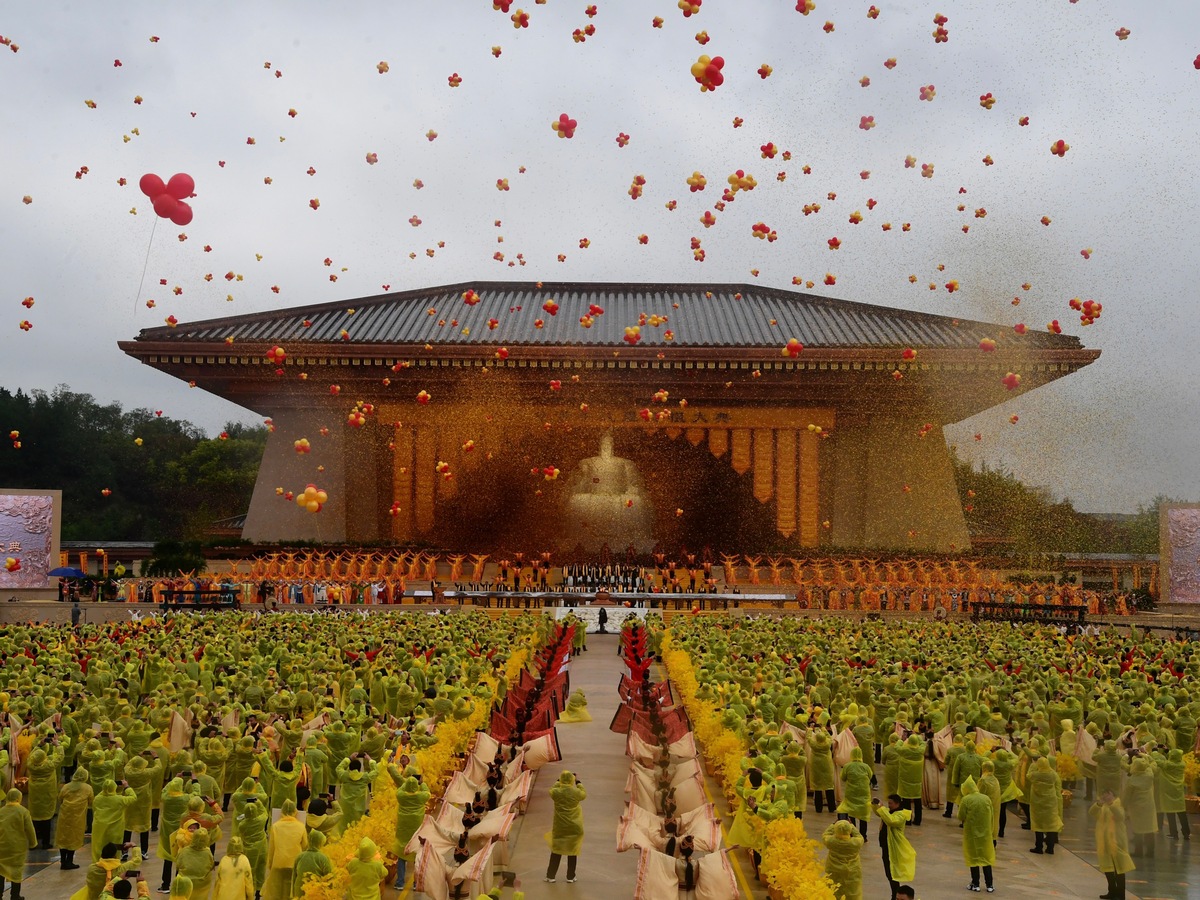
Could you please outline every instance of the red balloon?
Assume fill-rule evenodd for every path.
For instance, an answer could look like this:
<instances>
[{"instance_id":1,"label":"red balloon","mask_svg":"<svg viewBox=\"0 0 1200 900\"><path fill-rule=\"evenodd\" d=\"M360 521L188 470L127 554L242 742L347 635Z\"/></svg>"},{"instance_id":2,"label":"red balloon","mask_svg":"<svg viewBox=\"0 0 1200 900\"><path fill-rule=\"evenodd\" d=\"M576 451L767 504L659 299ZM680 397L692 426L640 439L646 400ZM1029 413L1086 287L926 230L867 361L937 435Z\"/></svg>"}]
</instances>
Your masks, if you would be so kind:
<instances>
[{"instance_id":1,"label":"red balloon","mask_svg":"<svg viewBox=\"0 0 1200 900\"><path fill-rule=\"evenodd\" d=\"M140 178L139 185L140 189L144 194L152 199L165 191L166 187L160 177L152 173L147 173Z\"/></svg>"},{"instance_id":2,"label":"red balloon","mask_svg":"<svg viewBox=\"0 0 1200 900\"><path fill-rule=\"evenodd\" d=\"M159 194L153 198L153 205L157 215L164 218L171 218L175 213L180 202L174 197L169 194L164 192Z\"/></svg>"},{"instance_id":3,"label":"red balloon","mask_svg":"<svg viewBox=\"0 0 1200 900\"><path fill-rule=\"evenodd\" d=\"M167 193L179 200L187 199L194 191L195 184L193 178L189 175L185 173L177 173L171 177L166 186Z\"/></svg>"},{"instance_id":4,"label":"red balloon","mask_svg":"<svg viewBox=\"0 0 1200 900\"><path fill-rule=\"evenodd\" d=\"M189 224L193 217L193 211L189 204L183 201L177 201L175 210L171 213L169 217L172 222L179 226L185 226Z\"/></svg>"},{"instance_id":5,"label":"red balloon","mask_svg":"<svg viewBox=\"0 0 1200 900\"><path fill-rule=\"evenodd\" d=\"M711 63L719 69L723 68L724 62L723 57L718 56L712 58Z\"/></svg>"}]
</instances>

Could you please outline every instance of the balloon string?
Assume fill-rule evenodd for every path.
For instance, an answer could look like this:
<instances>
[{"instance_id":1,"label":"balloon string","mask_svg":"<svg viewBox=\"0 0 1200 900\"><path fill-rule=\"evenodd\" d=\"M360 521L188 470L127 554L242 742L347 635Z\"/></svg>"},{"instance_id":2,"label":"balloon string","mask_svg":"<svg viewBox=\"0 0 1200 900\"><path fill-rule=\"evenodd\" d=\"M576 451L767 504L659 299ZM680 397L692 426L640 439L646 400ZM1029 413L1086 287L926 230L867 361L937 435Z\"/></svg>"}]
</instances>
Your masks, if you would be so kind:
<instances>
[{"instance_id":1,"label":"balloon string","mask_svg":"<svg viewBox=\"0 0 1200 900\"><path fill-rule=\"evenodd\" d=\"M149 256L151 251L152 243L159 216L155 215L153 220L152 231L148 242L146 254L134 306L134 311L136 314L141 294L148 265Z\"/></svg>"}]
</instances>

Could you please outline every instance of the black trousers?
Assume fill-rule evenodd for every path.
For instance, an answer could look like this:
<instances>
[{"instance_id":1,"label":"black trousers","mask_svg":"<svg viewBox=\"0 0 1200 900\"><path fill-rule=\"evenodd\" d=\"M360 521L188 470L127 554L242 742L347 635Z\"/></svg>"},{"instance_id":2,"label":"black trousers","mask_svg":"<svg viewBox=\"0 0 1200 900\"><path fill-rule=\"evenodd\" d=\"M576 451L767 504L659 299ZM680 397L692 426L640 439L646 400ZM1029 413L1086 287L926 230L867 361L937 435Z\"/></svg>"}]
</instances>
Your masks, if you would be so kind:
<instances>
[{"instance_id":1,"label":"black trousers","mask_svg":"<svg viewBox=\"0 0 1200 900\"><path fill-rule=\"evenodd\" d=\"M1035 833L1035 852L1045 852L1050 854L1054 854L1054 848L1058 838L1058 833L1054 832L1043 832L1039 831Z\"/></svg>"},{"instance_id":2,"label":"black trousers","mask_svg":"<svg viewBox=\"0 0 1200 900\"><path fill-rule=\"evenodd\" d=\"M998 827L998 837L1004 837L1007 819L1007 803L1001 803Z\"/></svg>"},{"instance_id":3,"label":"black trousers","mask_svg":"<svg viewBox=\"0 0 1200 900\"><path fill-rule=\"evenodd\" d=\"M896 900L896 893L899 886L899 882L893 879L891 869L889 848L885 837L881 844L882 859L885 872L885 876L889 882L891 894L891 900ZM880 827L885 829L885 825Z\"/></svg>"},{"instance_id":4,"label":"black trousers","mask_svg":"<svg viewBox=\"0 0 1200 900\"><path fill-rule=\"evenodd\" d=\"M47 819L45 820L34 820L33 824L38 840L38 849L45 850L51 849L52 825L52 820Z\"/></svg>"},{"instance_id":5,"label":"black trousers","mask_svg":"<svg viewBox=\"0 0 1200 900\"><path fill-rule=\"evenodd\" d=\"M21 900L21 882L12 882L11 895L12 900ZM0 878L0 894L3 894L4 882L3 878Z\"/></svg>"},{"instance_id":6,"label":"black trousers","mask_svg":"<svg viewBox=\"0 0 1200 900\"><path fill-rule=\"evenodd\" d=\"M1108 885L1108 893L1104 896L1110 900L1125 900L1126 896L1126 878L1125 874L1116 874L1109 872L1104 872Z\"/></svg>"},{"instance_id":7,"label":"black trousers","mask_svg":"<svg viewBox=\"0 0 1200 900\"><path fill-rule=\"evenodd\" d=\"M993 870L991 865L982 866L982 868L985 885L988 887L993 887ZM980 867L976 866L970 867L971 879L971 884L977 887L979 885Z\"/></svg>"},{"instance_id":8,"label":"black trousers","mask_svg":"<svg viewBox=\"0 0 1200 900\"><path fill-rule=\"evenodd\" d=\"M561 854L551 853L548 867L546 875L547 878L555 878L562 858ZM577 856L567 856L567 876L568 880L574 879L576 875Z\"/></svg>"},{"instance_id":9,"label":"black trousers","mask_svg":"<svg viewBox=\"0 0 1200 900\"><path fill-rule=\"evenodd\" d=\"M829 807L830 811L834 811L836 807L836 803L834 797L834 790L830 789L824 791L814 790L813 795L814 795L815 811L820 814L823 810L823 801Z\"/></svg>"},{"instance_id":10,"label":"black trousers","mask_svg":"<svg viewBox=\"0 0 1200 900\"><path fill-rule=\"evenodd\" d=\"M171 878L173 865L171 860L163 860L161 887L169 890L171 883Z\"/></svg>"},{"instance_id":11,"label":"black trousers","mask_svg":"<svg viewBox=\"0 0 1200 900\"><path fill-rule=\"evenodd\" d=\"M1185 839L1190 839L1191 830L1186 811L1178 813L1167 813L1159 814L1160 822L1160 831L1162 819L1165 816L1167 824L1169 828L1170 836L1174 839L1178 837L1177 824L1182 831Z\"/></svg>"},{"instance_id":12,"label":"black trousers","mask_svg":"<svg viewBox=\"0 0 1200 900\"><path fill-rule=\"evenodd\" d=\"M902 799L901 804L902 808L912 811L913 814L911 822L914 826L920 826L922 822L922 817L923 805L920 798L911 798L909 799Z\"/></svg>"}]
</instances>

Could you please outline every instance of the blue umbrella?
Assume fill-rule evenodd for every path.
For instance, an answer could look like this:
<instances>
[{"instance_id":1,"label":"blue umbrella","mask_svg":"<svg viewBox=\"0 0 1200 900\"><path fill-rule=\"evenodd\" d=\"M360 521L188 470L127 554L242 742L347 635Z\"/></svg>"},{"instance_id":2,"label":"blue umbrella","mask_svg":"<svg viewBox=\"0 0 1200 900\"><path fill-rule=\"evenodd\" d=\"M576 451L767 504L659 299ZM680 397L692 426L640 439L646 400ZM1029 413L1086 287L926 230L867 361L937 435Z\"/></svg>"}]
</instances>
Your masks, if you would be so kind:
<instances>
[{"instance_id":1,"label":"blue umbrella","mask_svg":"<svg viewBox=\"0 0 1200 900\"><path fill-rule=\"evenodd\" d=\"M51 577L78 578L85 578L89 576L78 568L70 567L58 567L49 571L47 575Z\"/></svg>"}]
</instances>

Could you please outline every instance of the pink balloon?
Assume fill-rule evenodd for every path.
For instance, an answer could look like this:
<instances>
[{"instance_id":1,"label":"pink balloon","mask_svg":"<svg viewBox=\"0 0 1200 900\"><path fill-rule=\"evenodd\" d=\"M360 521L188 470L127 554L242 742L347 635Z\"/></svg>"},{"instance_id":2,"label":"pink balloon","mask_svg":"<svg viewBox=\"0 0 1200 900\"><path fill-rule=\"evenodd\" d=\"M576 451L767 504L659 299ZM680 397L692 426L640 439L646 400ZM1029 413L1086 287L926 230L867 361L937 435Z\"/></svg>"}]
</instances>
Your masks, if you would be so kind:
<instances>
[{"instance_id":1,"label":"pink balloon","mask_svg":"<svg viewBox=\"0 0 1200 900\"><path fill-rule=\"evenodd\" d=\"M185 226L189 224L193 217L193 211L189 204L183 201L177 201L175 210L171 213L169 217L172 222L179 226Z\"/></svg>"},{"instance_id":2,"label":"pink balloon","mask_svg":"<svg viewBox=\"0 0 1200 900\"><path fill-rule=\"evenodd\" d=\"M163 218L171 218L175 213L178 207L179 201L174 197L169 194L164 192L159 194L153 198L153 204L156 214Z\"/></svg>"},{"instance_id":3,"label":"pink balloon","mask_svg":"<svg viewBox=\"0 0 1200 900\"><path fill-rule=\"evenodd\" d=\"M187 199L194 192L195 184L193 178L189 175L185 173L177 173L171 177L166 186L167 193L179 200Z\"/></svg>"},{"instance_id":4,"label":"pink balloon","mask_svg":"<svg viewBox=\"0 0 1200 900\"><path fill-rule=\"evenodd\" d=\"M139 185L140 189L144 194L152 199L165 191L166 187L160 177L152 173L147 173L140 178Z\"/></svg>"}]
</instances>

